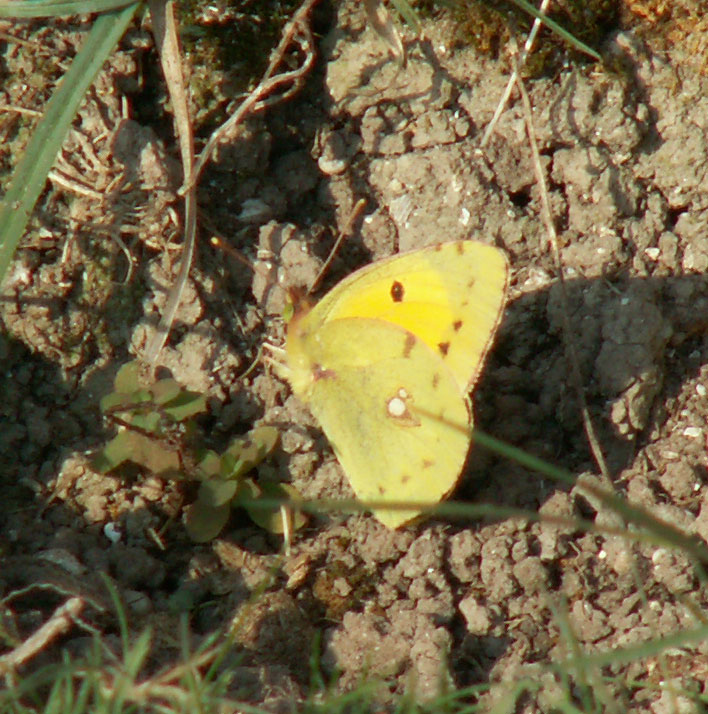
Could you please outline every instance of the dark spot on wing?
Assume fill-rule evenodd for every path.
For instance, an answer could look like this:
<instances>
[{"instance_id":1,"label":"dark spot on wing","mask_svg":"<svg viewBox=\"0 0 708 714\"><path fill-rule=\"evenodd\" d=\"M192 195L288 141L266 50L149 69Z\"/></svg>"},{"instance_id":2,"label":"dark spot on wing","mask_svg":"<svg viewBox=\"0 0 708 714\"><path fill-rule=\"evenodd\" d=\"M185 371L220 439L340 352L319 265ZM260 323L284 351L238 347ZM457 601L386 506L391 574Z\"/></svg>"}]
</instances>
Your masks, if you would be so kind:
<instances>
[{"instance_id":1,"label":"dark spot on wing","mask_svg":"<svg viewBox=\"0 0 708 714\"><path fill-rule=\"evenodd\" d=\"M398 281L394 281L391 287L390 293L391 297L394 302L399 303L403 301L405 292L403 284Z\"/></svg>"},{"instance_id":2,"label":"dark spot on wing","mask_svg":"<svg viewBox=\"0 0 708 714\"><path fill-rule=\"evenodd\" d=\"M450 343L448 342L438 343L438 348L440 352L443 356L447 356L450 347Z\"/></svg>"},{"instance_id":3,"label":"dark spot on wing","mask_svg":"<svg viewBox=\"0 0 708 714\"><path fill-rule=\"evenodd\" d=\"M438 386L440 381L440 375L436 372L433 377L432 383L433 389L437 389Z\"/></svg>"},{"instance_id":4,"label":"dark spot on wing","mask_svg":"<svg viewBox=\"0 0 708 714\"><path fill-rule=\"evenodd\" d=\"M469 289L473 289L475 285L476 281L476 279L472 277L467 283L467 286Z\"/></svg>"},{"instance_id":5,"label":"dark spot on wing","mask_svg":"<svg viewBox=\"0 0 708 714\"><path fill-rule=\"evenodd\" d=\"M378 488L379 493L382 497L383 496L386 494L386 489L381 485L379 485Z\"/></svg>"},{"instance_id":6,"label":"dark spot on wing","mask_svg":"<svg viewBox=\"0 0 708 714\"><path fill-rule=\"evenodd\" d=\"M410 480L410 476L407 474L403 474L401 478L401 484L407 484Z\"/></svg>"},{"instance_id":7,"label":"dark spot on wing","mask_svg":"<svg viewBox=\"0 0 708 714\"><path fill-rule=\"evenodd\" d=\"M319 364L314 364L312 370L313 377L315 381L322 379L331 379L335 377L337 373L332 370L324 368Z\"/></svg>"},{"instance_id":8,"label":"dark spot on wing","mask_svg":"<svg viewBox=\"0 0 708 714\"><path fill-rule=\"evenodd\" d=\"M463 324L463 320L456 320L453 324L453 328L455 332L458 332L461 328Z\"/></svg>"},{"instance_id":9,"label":"dark spot on wing","mask_svg":"<svg viewBox=\"0 0 708 714\"><path fill-rule=\"evenodd\" d=\"M411 333L407 332L404 345L403 356L405 358L409 358L414 347L416 342L415 336Z\"/></svg>"},{"instance_id":10,"label":"dark spot on wing","mask_svg":"<svg viewBox=\"0 0 708 714\"><path fill-rule=\"evenodd\" d=\"M423 468L426 469L431 467L434 466L435 462L431 460L425 459L424 459L422 463Z\"/></svg>"},{"instance_id":11,"label":"dark spot on wing","mask_svg":"<svg viewBox=\"0 0 708 714\"><path fill-rule=\"evenodd\" d=\"M464 242L457 242L456 246L458 254L461 255L465 254L466 245Z\"/></svg>"}]
</instances>

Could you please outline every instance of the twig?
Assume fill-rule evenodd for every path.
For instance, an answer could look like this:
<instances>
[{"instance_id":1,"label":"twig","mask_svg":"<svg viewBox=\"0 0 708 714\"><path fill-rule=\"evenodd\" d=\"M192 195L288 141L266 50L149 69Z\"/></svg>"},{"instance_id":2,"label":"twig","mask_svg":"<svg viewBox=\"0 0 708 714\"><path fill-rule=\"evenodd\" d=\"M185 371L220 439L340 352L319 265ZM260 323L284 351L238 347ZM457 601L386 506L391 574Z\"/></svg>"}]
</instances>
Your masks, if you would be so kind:
<instances>
[{"instance_id":1,"label":"twig","mask_svg":"<svg viewBox=\"0 0 708 714\"><path fill-rule=\"evenodd\" d=\"M366 204L366 199L360 198L352 209L348 218L339 235L324 264L320 270L313 283L308 290L308 294L314 292L323 277L326 273L340 246L344 239L348 238L354 232L354 226L361 212Z\"/></svg>"},{"instance_id":2,"label":"twig","mask_svg":"<svg viewBox=\"0 0 708 714\"><path fill-rule=\"evenodd\" d=\"M403 43L389 12L383 4L382 0L364 0L364 5L369 23L374 30L386 43L397 64L401 67L405 67L406 63L406 52Z\"/></svg>"},{"instance_id":3,"label":"twig","mask_svg":"<svg viewBox=\"0 0 708 714\"><path fill-rule=\"evenodd\" d=\"M536 178L540 192L542 209L541 213L557 267L560 287L562 320L565 349L570 363L572 380L579 400L585 433L595 460L603 477L609 481L609 472L587 406L578 359L569 319L569 303L561 255L549 201L547 186L539 155L537 137L535 131L530 100L518 72L515 69L516 84L521 96Z\"/></svg>"},{"instance_id":4,"label":"twig","mask_svg":"<svg viewBox=\"0 0 708 714\"><path fill-rule=\"evenodd\" d=\"M174 0L149 0L149 6L163 71L172 103L180 145L184 177L192 175L194 152L193 135L189 112L174 12ZM193 185L185 193L185 219L184 240L178 277L170 291L161 319L143 355L143 359L152 369L171 329L190 271L196 243L196 216L197 212L196 193Z\"/></svg>"},{"instance_id":5,"label":"twig","mask_svg":"<svg viewBox=\"0 0 708 714\"><path fill-rule=\"evenodd\" d=\"M160 0L150 0L149 5L162 64L173 104L181 149L185 183L178 193L185 196L185 235L179 274L171 290L158 326L143 355L143 359L152 369L167 338L175 317L190 271L196 243L196 217L197 209L195 183L221 137L240 123L251 111L258 111L277 101L282 101L295 93L300 86L302 78L314 63L314 43L311 31L304 19L318 0L306 0L285 28L283 37L270 63L263 80L242 104L233 116L213 133L200 155L198 161L193 165L194 150L193 135L188 113L184 78L182 73L174 12L173 0L164 5ZM293 41L298 42L305 56L301 66L297 69L272 77L273 72L281 63L287 49ZM276 98L267 98L278 86L292 84L290 88Z\"/></svg>"},{"instance_id":6,"label":"twig","mask_svg":"<svg viewBox=\"0 0 708 714\"><path fill-rule=\"evenodd\" d=\"M313 37L306 18L318 0L305 0L283 31L283 36L260 83L242 103L233 115L227 121L214 131L199 156L191 176L179 192L189 191L198 179L205 165L210 158L216 146L225 134L231 131L242 122L249 113L258 111L278 101L282 101L293 95L300 87L303 78L314 64L315 54ZM297 69L272 76L276 69L282 62L286 51L293 42L299 44L304 56L301 64ZM293 85L282 94L275 97L269 97L277 88L289 84Z\"/></svg>"},{"instance_id":7,"label":"twig","mask_svg":"<svg viewBox=\"0 0 708 714\"><path fill-rule=\"evenodd\" d=\"M525 64L526 58L532 49L537 33L543 22L538 18L536 18L524 45L524 48L518 59L514 64L513 70L501 99L498 104L493 117L489 123L482 138L480 146L484 148L488 142L495 127L507 103L514 85L517 81L519 76L519 68ZM550 0L543 0L540 7L539 12L545 14L550 3Z\"/></svg>"},{"instance_id":8,"label":"twig","mask_svg":"<svg viewBox=\"0 0 708 714\"><path fill-rule=\"evenodd\" d=\"M11 652L0 657L0 676L9 673L47 647L50 642L68 630L84 608L85 602L82 597L71 597L55 610L50 619L46 622L33 634Z\"/></svg>"}]
</instances>

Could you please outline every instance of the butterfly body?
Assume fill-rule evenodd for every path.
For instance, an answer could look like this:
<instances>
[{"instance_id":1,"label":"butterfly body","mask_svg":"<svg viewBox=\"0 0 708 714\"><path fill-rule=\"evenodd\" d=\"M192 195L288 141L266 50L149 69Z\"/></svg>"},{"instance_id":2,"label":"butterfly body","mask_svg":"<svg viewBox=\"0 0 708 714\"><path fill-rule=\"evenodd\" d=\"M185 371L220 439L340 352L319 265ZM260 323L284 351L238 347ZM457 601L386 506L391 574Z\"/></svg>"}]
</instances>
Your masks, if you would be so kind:
<instances>
[{"instance_id":1,"label":"butterfly body","mask_svg":"<svg viewBox=\"0 0 708 714\"><path fill-rule=\"evenodd\" d=\"M295 315L288 328L284 362L280 370L290 382L295 394L307 404L328 438L359 500L374 503L373 514L388 527L398 527L420 516L425 504L434 505L449 494L459 478L469 448L472 419L468 391L477 377L499 321L507 283L507 261L498 249L472 241L458 241L398 255L362 268L339 283L309 311ZM411 504L411 508L386 508L386 504Z\"/></svg>"}]
</instances>

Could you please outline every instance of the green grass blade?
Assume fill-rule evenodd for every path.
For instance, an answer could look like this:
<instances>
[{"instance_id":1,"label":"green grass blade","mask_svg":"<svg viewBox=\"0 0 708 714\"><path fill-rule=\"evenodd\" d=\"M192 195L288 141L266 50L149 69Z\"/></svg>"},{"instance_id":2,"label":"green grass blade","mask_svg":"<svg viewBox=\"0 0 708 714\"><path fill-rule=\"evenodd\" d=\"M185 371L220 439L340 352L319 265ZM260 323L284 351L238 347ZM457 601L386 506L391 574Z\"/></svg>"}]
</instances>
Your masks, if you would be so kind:
<instances>
[{"instance_id":1,"label":"green grass blade","mask_svg":"<svg viewBox=\"0 0 708 714\"><path fill-rule=\"evenodd\" d=\"M576 38L564 28L554 21L538 11L533 5L526 0L512 0L519 8L538 19L550 30L580 51L585 53L593 58L598 62L602 61L601 56L594 50Z\"/></svg>"},{"instance_id":2,"label":"green grass blade","mask_svg":"<svg viewBox=\"0 0 708 714\"><path fill-rule=\"evenodd\" d=\"M18 244L25 230L31 214L66 135L88 88L130 23L140 3L135 3L120 10L99 16L94 23L83 46L47 104L44 115L36 127L22 157L18 163L8 189L0 205L0 281L1 285Z\"/></svg>"},{"instance_id":3,"label":"green grass blade","mask_svg":"<svg viewBox=\"0 0 708 714\"><path fill-rule=\"evenodd\" d=\"M408 0L392 0L393 4L398 12L417 35L421 29L421 25L415 10L411 6Z\"/></svg>"},{"instance_id":4,"label":"green grass blade","mask_svg":"<svg viewBox=\"0 0 708 714\"><path fill-rule=\"evenodd\" d=\"M0 0L0 18L26 18L53 17L63 15L111 12L133 4L136 0Z\"/></svg>"},{"instance_id":5,"label":"green grass blade","mask_svg":"<svg viewBox=\"0 0 708 714\"><path fill-rule=\"evenodd\" d=\"M701 645L708 641L708 626L702 625L693 628L680 630L671 634L654 638L635 644L622 647L616 647L605 649L595 652L585 652L578 656L571 656L560 663L550 665L555 669L561 668L567 671L573 671L577 666L588 667L616 667L644 660L664 654L673 650Z\"/></svg>"}]
</instances>

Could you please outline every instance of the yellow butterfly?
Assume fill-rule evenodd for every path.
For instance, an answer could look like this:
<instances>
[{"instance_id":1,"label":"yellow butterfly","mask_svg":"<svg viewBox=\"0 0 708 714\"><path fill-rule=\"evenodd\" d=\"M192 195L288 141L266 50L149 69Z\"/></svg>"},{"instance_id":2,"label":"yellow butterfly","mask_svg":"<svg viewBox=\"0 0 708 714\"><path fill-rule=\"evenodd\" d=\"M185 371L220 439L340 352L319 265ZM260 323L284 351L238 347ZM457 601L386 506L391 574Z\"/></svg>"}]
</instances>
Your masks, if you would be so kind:
<instances>
[{"instance_id":1,"label":"yellow butterfly","mask_svg":"<svg viewBox=\"0 0 708 714\"><path fill-rule=\"evenodd\" d=\"M422 514L425 504L433 506L452 492L464 465L471 438L472 415L468 393L478 377L501 316L507 286L508 266L505 254L493 247L474 241L456 241L402 254L366 266L343 280L310 310L296 314L288 324L286 346L276 370L289 381L295 394L309 406L329 440L359 500L378 503L372 513L388 527L397 528ZM409 509L385 508L386 503L417 503Z\"/></svg>"}]
</instances>

